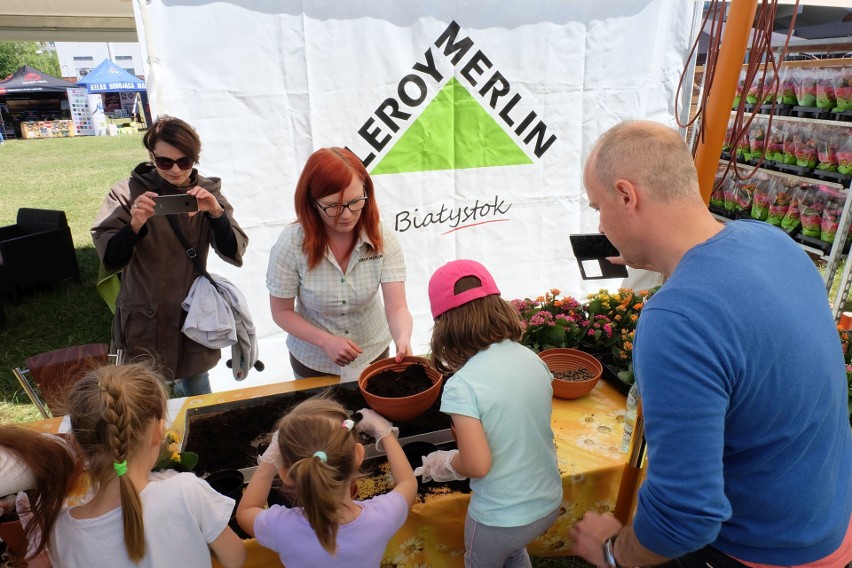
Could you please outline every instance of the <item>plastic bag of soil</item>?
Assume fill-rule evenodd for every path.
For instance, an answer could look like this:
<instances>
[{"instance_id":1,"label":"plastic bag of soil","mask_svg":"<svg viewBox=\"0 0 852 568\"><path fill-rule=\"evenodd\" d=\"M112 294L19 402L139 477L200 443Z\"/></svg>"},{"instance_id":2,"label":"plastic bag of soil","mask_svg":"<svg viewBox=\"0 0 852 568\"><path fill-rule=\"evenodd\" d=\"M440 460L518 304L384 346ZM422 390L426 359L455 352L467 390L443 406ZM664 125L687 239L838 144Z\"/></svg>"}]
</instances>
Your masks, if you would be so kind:
<instances>
[{"instance_id":1,"label":"plastic bag of soil","mask_svg":"<svg viewBox=\"0 0 852 568\"><path fill-rule=\"evenodd\" d=\"M835 70L828 68L819 68L815 70L816 80L816 108L831 109L835 108L836 104L834 81Z\"/></svg>"},{"instance_id":2,"label":"plastic bag of soil","mask_svg":"<svg viewBox=\"0 0 852 568\"><path fill-rule=\"evenodd\" d=\"M775 179L774 194L770 202L769 211L766 221L772 225L780 227L788 211L796 189L786 180Z\"/></svg>"},{"instance_id":3,"label":"plastic bag of soil","mask_svg":"<svg viewBox=\"0 0 852 568\"><path fill-rule=\"evenodd\" d=\"M833 78L836 101L836 106L833 112L842 112L846 110L852 110L852 66L845 66L837 70Z\"/></svg>"},{"instance_id":4,"label":"plastic bag of soil","mask_svg":"<svg viewBox=\"0 0 852 568\"><path fill-rule=\"evenodd\" d=\"M736 150L737 158L747 161L752 159L750 141L749 139L750 131L745 131L737 143Z\"/></svg>"},{"instance_id":5,"label":"plastic bag of soil","mask_svg":"<svg viewBox=\"0 0 852 568\"><path fill-rule=\"evenodd\" d=\"M780 84L776 102L785 105L797 105L796 86L793 76L793 69L786 67L782 71L780 77Z\"/></svg>"},{"instance_id":6,"label":"plastic bag of soil","mask_svg":"<svg viewBox=\"0 0 852 568\"><path fill-rule=\"evenodd\" d=\"M839 226L839 222L845 202L846 196L834 190L826 190L830 196L822 215L820 238L823 242L833 243L835 239Z\"/></svg>"},{"instance_id":7,"label":"plastic bag of soil","mask_svg":"<svg viewBox=\"0 0 852 568\"><path fill-rule=\"evenodd\" d=\"M757 181L753 196L753 202L751 210L751 218L762 221L767 221L769 213L770 205L773 201L774 197L777 192L778 183L776 178L768 178Z\"/></svg>"},{"instance_id":8,"label":"plastic bag of soil","mask_svg":"<svg viewBox=\"0 0 852 568\"><path fill-rule=\"evenodd\" d=\"M816 75L812 69L799 68L794 71L793 75L796 91L797 102L798 106L807 107L816 107Z\"/></svg>"},{"instance_id":9,"label":"plastic bag of soil","mask_svg":"<svg viewBox=\"0 0 852 568\"><path fill-rule=\"evenodd\" d=\"M803 235L814 238L819 238L821 231L822 214L826 206L827 196L818 186L811 186L800 201L800 211L801 231Z\"/></svg>"},{"instance_id":10,"label":"plastic bag of soil","mask_svg":"<svg viewBox=\"0 0 852 568\"><path fill-rule=\"evenodd\" d=\"M800 135L794 137L794 142L796 161L797 166L813 169L818 164L817 144L813 124L800 128Z\"/></svg>"},{"instance_id":11,"label":"plastic bag of soil","mask_svg":"<svg viewBox=\"0 0 852 568\"><path fill-rule=\"evenodd\" d=\"M838 166L837 171L842 174L852 174L852 137L845 135L845 142L838 148L837 152Z\"/></svg>"},{"instance_id":12,"label":"plastic bag of soil","mask_svg":"<svg viewBox=\"0 0 852 568\"><path fill-rule=\"evenodd\" d=\"M838 160L837 153L839 141L839 137L835 135L835 128L828 126L820 126L817 130L817 149L818 163L816 167L817 170L825 171L836 172L838 168Z\"/></svg>"},{"instance_id":13,"label":"plastic bag of soil","mask_svg":"<svg viewBox=\"0 0 852 568\"><path fill-rule=\"evenodd\" d=\"M780 125L776 122L774 123L772 128L768 135L765 147L765 156L766 160L783 163L783 151L784 133L787 125Z\"/></svg>"},{"instance_id":14,"label":"plastic bag of soil","mask_svg":"<svg viewBox=\"0 0 852 568\"><path fill-rule=\"evenodd\" d=\"M749 137L748 135L751 158L753 159L759 159L765 157L766 122L766 120L759 118L755 118L749 130Z\"/></svg>"},{"instance_id":15,"label":"plastic bag of soil","mask_svg":"<svg viewBox=\"0 0 852 568\"><path fill-rule=\"evenodd\" d=\"M729 175L723 179L718 175L715 181L713 190L711 194L709 202L713 207L724 208L725 200L725 194L728 185L733 183L730 175Z\"/></svg>"},{"instance_id":16,"label":"plastic bag of soil","mask_svg":"<svg viewBox=\"0 0 852 568\"><path fill-rule=\"evenodd\" d=\"M784 127L783 155L782 159L784 164L793 165L797 162L795 151L797 139L801 137L799 133L800 127L791 124Z\"/></svg>"},{"instance_id":17,"label":"plastic bag of soil","mask_svg":"<svg viewBox=\"0 0 852 568\"><path fill-rule=\"evenodd\" d=\"M725 193L725 202L724 206L726 210L735 213L742 213L750 211L755 187L755 181L750 180L740 180L734 181Z\"/></svg>"},{"instance_id":18,"label":"plastic bag of soil","mask_svg":"<svg viewBox=\"0 0 852 568\"><path fill-rule=\"evenodd\" d=\"M801 226L801 201L807 195L807 190L802 187L796 187L792 194L789 206L781 222L781 228L791 235L798 231Z\"/></svg>"}]
</instances>

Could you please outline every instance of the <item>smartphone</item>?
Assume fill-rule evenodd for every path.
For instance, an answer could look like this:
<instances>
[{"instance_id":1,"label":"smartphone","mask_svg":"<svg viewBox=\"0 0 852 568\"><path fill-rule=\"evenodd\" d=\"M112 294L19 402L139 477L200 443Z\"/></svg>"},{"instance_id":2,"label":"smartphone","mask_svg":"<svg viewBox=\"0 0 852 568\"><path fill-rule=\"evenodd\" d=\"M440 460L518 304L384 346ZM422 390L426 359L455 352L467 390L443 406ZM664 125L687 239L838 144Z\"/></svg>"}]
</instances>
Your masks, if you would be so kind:
<instances>
[{"instance_id":1,"label":"smartphone","mask_svg":"<svg viewBox=\"0 0 852 568\"><path fill-rule=\"evenodd\" d=\"M167 215L185 213L198 211L198 203L196 198L190 195L180 194L175 195L162 195L154 198L154 215Z\"/></svg>"},{"instance_id":2,"label":"smartphone","mask_svg":"<svg viewBox=\"0 0 852 568\"><path fill-rule=\"evenodd\" d=\"M604 234L597 233L595 234L573 234L569 235L570 242L581 272L581 277L585 280L617 278L626 278L628 274L626 266L614 264L608 261L606 257L620 256L620 253Z\"/></svg>"}]
</instances>

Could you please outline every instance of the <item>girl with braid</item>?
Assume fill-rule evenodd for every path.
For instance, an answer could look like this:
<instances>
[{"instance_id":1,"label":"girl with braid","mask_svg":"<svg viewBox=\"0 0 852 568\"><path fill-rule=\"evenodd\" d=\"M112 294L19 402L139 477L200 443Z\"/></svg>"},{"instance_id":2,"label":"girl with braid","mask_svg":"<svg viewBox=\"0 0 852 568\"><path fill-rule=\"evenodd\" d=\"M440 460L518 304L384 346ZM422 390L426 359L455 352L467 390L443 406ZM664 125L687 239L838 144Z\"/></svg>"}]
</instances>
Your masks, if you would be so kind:
<instances>
[{"instance_id":1,"label":"girl with braid","mask_svg":"<svg viewBox=\"0 0 852 568\"><path fill-rule=\"evenodd\" d=\"M329 398L315 397L297 405L279 421L269 448L261 457L257 468L238 506L237 519L242 528L257 539L258 543L277 552L282 563L289 568L378 568L388 542L404 522L416 496L417 481L396 436L399 431L380 415L369 409L359 411L362 417L356 426L342 406ZM352 431L353 427L372 436L378 450L386 453L396 486L391 492L363 501L353 500L351 489L365 455L365 449ZM279 505L264 508L273 480L278 474L295 499L297 506L292 508Z\"/></svg>"},{"instance_id":2,"label":"girl with braid","mask_svg":"<svg viewBox=\"0 0 852 568\"><path fill-rule=\"evenodd\" d=\"M191 473L180 473L156 480L149 478L164 439L167 397L162 377L148 365L136 363L117 366L106 366L93 370L77 383L68 398L68 410L73 435L80 447L93 488L93 497L83 505L61 510L55 520L48 544L48 553L54 568L157 568L169 566L208 568L212 565L210 550L225 568L238 568L246 560L242 540L227 526L235 501L214 491L208 484Z\"/></svg>"}]
</instances>

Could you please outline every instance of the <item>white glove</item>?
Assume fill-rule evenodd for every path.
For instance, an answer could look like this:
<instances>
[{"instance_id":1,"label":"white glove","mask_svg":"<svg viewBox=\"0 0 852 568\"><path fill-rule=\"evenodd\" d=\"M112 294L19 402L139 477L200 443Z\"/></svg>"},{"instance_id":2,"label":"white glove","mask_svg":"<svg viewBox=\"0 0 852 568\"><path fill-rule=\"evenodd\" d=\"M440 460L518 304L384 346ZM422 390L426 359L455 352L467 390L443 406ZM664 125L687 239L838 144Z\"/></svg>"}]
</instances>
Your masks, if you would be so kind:
<instances>
[{"instance_id":1,"label":"white glove","mask_svg":"<svg viewBox=\"0 0 852 568\"><path fill-rule=\"evenodd\" d=\"M454 457L458 454L458 449L452 450L440 450L433 452L422 458L422 465L414 470L414 476L422 476L422 481L425 483L431 480L442 482L457 480L463 480L467 478L460 475L453 469L451 463Z\"/></svg>"},{"instance_id":2,"label":"white glove","mask_svg":"<svg viewBox=\"0 0 852 568\"><path fill-rule=\"evenodd\" d=\"M373 410L364 408L357 412L363 417L356 425L356 431L365 433L371 436L376 440L375 445L377 451L385 452L380 446L381 439L390 434L398 437L399 433L399 428L391 426L393 424Z\"/></svg>"},{"instance_id":3,"label":"white glove","mask_svg":"<svg viewBox=\"0 0 852 568\"><path fill-rule=\"evenodd\" d=\"M262 455L258 457L258 465L263 462L274 464L277 469L281 469L283 466L283 459L280 452L278 440L278 429L272 434L269 446Z\"/></svg>"}]
</instances>

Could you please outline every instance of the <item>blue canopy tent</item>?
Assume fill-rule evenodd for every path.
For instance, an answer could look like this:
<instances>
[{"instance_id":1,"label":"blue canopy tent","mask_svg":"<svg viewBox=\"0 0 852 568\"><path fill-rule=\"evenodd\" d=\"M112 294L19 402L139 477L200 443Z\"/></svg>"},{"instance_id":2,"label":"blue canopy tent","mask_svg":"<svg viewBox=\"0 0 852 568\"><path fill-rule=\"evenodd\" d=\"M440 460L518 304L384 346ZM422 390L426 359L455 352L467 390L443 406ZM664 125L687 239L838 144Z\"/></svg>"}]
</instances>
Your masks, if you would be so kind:
<instances>
[{"instance_id":1,"label":"blue canopy tent","mask_svg":"<svg viewBox=\"0 0 852 568\"><path fill-rule=\"evenodd\" d=\"M141 96L141 104L146 124L150 124L151 120L149 111L145 81L129 73L109 59L106 59L84 77L78 80L77 85L86 87L88 92L101 94L110 93L119 93L138 92Z\"/></svg>"}]
</instances>

